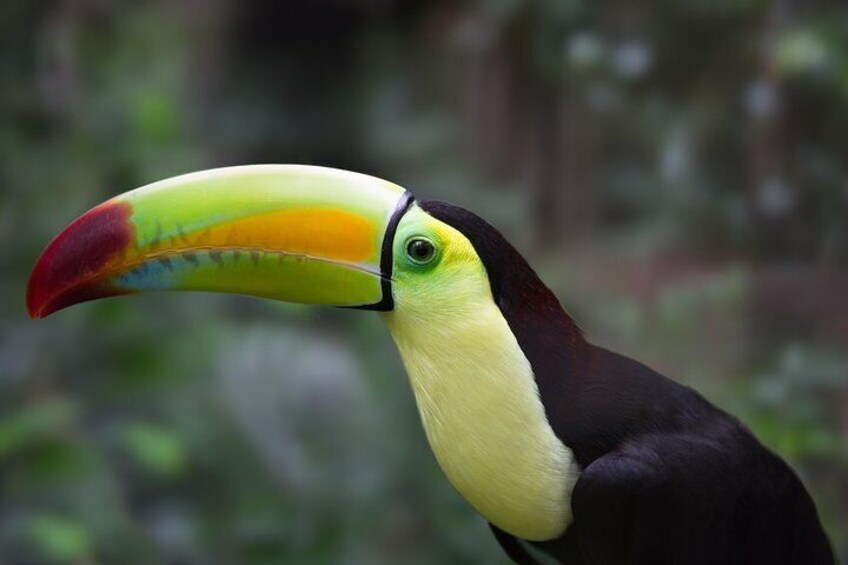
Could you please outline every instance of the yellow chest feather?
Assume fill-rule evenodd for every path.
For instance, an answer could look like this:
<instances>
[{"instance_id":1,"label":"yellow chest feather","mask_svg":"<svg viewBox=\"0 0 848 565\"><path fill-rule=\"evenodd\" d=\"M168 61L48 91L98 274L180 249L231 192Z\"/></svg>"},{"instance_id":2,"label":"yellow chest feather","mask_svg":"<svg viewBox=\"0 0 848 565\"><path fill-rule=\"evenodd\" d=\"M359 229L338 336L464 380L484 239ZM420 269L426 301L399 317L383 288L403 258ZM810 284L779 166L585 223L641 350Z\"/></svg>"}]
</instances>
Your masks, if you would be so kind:
<instances>
[{"instance_id":1,"label":"yellow chest feather","mask_svg":"<svg viewBox=\"0 0 848 565\"><path fill-rule=\"evenodd\" d=\"M572 453L555 435L547 421L530 365L496 305L491 299L465 304L459 312L455 304L441 316L438 307L420 312L401 308L383 316L398 346L409 376L428 441L442 469L455 488L483 517L503 530L520 538L537 541L552 539L562 534L572 521L570 496L579 472Z\"/></svg>"}]
</instances>

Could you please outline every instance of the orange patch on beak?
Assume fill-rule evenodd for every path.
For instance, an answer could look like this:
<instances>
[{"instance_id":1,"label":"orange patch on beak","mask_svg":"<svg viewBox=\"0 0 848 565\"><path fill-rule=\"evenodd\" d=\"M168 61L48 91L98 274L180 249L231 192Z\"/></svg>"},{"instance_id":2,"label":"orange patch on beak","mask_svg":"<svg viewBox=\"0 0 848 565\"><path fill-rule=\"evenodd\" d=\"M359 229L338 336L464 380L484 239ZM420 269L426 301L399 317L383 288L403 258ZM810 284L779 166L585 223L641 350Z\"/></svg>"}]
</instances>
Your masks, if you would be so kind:
<instances>
[{"instance_id":1,"label":"orange patch on beak","mask_svg":"<svg viewBox=\"0 0 848 565\"><path fill-rule=\"evenodd\" d=\"M204 247L214 249L240 248L268 250L347 262L362 262L374 257L376 250L376 228L370 221L358 215L340 210L284 210L257 215L211 227L194 237L188 234L192 242L176 242L175 247L167 246L170 253Z\"/></svg>"}]
</instances>

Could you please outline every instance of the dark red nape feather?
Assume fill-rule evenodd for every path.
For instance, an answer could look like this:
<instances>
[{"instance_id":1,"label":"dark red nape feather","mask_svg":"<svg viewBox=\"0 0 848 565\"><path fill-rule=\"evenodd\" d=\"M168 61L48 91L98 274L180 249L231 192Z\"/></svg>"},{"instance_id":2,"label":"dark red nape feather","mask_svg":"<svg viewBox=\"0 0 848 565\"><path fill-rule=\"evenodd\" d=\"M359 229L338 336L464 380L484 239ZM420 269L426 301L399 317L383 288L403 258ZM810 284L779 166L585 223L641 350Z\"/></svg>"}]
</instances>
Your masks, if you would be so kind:
<instances>
[{"instance_id":1,"label":"dark red nape feather","mask_svg":"<svg viewBox=\"0 0 848 565\"><path fill-rule=\"evenodd\" d=\"M46 246L34 268L29 280L27 290L27 307L31 318L44 317L67 306L105 296L121 294L127 292L109 286L96 278L110 261L124 254L134 240L134 228L129 219L132 211L128 203L109 201L87 212L73 222Z\"/></svg>"}]
</instances>

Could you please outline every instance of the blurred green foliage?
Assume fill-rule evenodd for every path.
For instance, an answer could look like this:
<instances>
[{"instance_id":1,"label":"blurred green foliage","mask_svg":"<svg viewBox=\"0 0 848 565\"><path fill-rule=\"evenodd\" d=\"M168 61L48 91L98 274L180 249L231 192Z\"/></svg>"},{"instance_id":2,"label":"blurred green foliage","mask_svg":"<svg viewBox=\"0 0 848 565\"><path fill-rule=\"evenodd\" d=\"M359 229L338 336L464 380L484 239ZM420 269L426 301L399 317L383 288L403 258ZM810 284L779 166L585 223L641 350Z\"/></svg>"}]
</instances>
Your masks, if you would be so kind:
<instances>
[{"instance_id":1,"label":"blurred green foliage","mask_svg":"<svg viewBox=\"0 0 848 565\"><path fill-rule=\"evenodd\" d=\"M10 0L0 6L0 511L0 560L4 563L405 563L505 561L484 524L450 488L428 450L400 362L380 321L362 313L300 308L226 296L147 296L105 301L75 308L37 323L25 319L25 279L42 246L71 218L109 196L167 176L205 167L252 162L301 162L345 167L393 179L424 197L446 198L492 219L524 251L591 337L691 385L750 425L764 443L789 459L810 488L841 556L848 554L848 269L848 22L848 10L833 2L668 0L653 4L494 0L465 4L446 2L235 3L223 0L30 2Z\"/></svg>"}]
</instances>

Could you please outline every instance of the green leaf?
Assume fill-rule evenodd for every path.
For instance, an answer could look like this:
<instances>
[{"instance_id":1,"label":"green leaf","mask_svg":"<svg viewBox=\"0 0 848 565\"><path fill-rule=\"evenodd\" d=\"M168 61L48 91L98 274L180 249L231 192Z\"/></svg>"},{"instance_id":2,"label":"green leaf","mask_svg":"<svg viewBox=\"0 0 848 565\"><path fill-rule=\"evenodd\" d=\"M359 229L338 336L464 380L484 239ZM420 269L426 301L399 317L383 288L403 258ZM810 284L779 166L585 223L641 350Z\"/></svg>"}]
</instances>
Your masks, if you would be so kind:
<instances>
[{"instance_id":1,"label":"green leaf","mask_svg":"<svg viewBox=\"0 0 848 565\"><path fill-rule=\"evenodd\" d=\"M186 467L186 452L182 439L174 432L164 427L141 423L129 425L124 431L123 437L125 444L139 464L147 470L156 474L171 477L180 476Z\"/></svg>"},{"instance_id":2,"label":"green leaf","mask_svg":"<svg viewBox=\"0 0 848 565\"><path fill-rule=\"evenodd\" d=\"M52 433L56 433L68 428L76 417L76 408L73 403L65 399L52 399L27 405L0 421L0 457L7 455L16 449Z\"/></svg>"},{"instance_id":3,"label":"green leaf","mask_svg":"<svg viewBox=\"0 0 848 565\"><path fill-rule=\"evenodd\" d=\"M91 554L92 546L90 536L84 527L74 519L53 515L43 515L33 519L29 528L29 532L35 544L50 558L59 561L71 561L83 559Z\"/></svg>"}]
</instances>

